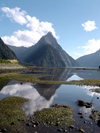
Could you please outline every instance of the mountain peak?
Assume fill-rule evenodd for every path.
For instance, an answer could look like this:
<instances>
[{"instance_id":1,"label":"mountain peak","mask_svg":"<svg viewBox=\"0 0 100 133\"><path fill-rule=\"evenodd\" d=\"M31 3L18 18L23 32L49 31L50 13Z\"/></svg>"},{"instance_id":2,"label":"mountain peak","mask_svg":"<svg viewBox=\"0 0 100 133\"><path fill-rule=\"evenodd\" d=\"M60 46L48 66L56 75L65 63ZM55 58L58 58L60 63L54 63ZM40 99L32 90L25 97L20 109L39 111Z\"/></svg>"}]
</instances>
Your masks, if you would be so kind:
<instances>
[{"instance_id":1,"label":"mountain peak","mask_svg":"<svg viewBox=\"0 0 100 133\"><path fill-rule=\"evenodd\" d=\"M53 36L52 32L48 32L46 36Z\"/></svg>"}]
</instances>

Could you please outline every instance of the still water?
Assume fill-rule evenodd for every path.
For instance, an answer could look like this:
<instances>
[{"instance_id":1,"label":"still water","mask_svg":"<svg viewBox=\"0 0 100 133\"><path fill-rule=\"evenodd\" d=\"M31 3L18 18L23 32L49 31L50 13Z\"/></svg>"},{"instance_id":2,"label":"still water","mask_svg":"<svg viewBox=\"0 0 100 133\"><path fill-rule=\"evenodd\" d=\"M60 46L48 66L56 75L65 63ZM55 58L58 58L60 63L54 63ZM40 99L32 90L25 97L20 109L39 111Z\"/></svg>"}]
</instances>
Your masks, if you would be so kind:
<instances>
[{"instance_id":1,"label":"still water","mask_svg":"<svg viewBox=\"0 0 100 133\"><path fill-rule=\"evenodd\" d=\"M100 99L97 99L97 97L100 97L100 93L91 92L90 89L96 89L96 88L100 89L99 87L95 86L83 86L69 85L65 85L43 84L39 84L27 82L21 82L13 80L11 80L8 84L1 89L0 94L0 100L1 100L6 97L13 96L17 96L27 98L29 99L29 101L25 103L22 107L23 110L27 116L28 116L32 115L35 111L40 110L44 108L49 108L51 105L56 104L63 104L71 106L74 110L74 117L77 121L79 123L82 125L82 119L81 121L78 115L78 112L82 112L84 117L84 120L94 123L95 126L97 131L100 130L100 128L96 126L98 125L92 121L89 117L90 114L92 109L95 109L100 111ZM54 71L51 72L53 72L53 76L48 77L49 80L69 80L67 81L76 80L82 80L86 78L84 77L91 78L89 77L94 78L100 79L99 72L90 72L90 71L86 73L87 72L75 72L71 70L65 70L67 71L57 73L57 70L54 74ZM93 104L92 108L80 107L77 104L77 100L78 100L81 99L86 102L91 102L93 99ZM44 78L45 80L47 79L45 78ZM93 77L92 75L93 73ZM51 74L52 76L52 73ZM91 127L92 129L92 126Z\"/></svg>"}]
</instances>

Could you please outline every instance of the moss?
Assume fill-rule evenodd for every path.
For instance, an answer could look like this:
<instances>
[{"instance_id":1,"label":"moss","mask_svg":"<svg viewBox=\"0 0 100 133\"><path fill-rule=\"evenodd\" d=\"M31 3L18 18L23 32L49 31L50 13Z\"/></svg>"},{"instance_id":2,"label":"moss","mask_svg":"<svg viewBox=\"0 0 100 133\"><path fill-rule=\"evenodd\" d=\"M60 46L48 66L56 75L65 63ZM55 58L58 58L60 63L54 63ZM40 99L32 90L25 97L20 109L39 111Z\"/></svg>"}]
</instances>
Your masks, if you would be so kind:
<instances>
[{"instance_id":1,"label":"moss","mask_svg":"<svg viewBox=\"0 0 100 133\"><path fill-rule=\"evenodd\" d=\"M34 82L44 84L62 84L77 85L89 85L100 86L100 80L98 79L88 79L76 81L77 80L69 81L59 81L45 80L39 80L39 78L48 76L50 75L42 75L38 74L35 74L31 75L16 75L11 77L11 78L16 80L30 82Z\"/></svg>"},{"instance_id":2,"label":"moss","mask_svg":"<svg viewBox=\"0 0 100 133\"><path fill-rule=\"evenodd\" d=\"M27 119L27 118L23 111L22 110L22 105L25 104L23 103L28 101L28 100L23 98L17 97L7 97L9 98L5 98L0 101L0 126L8 128L10 131L11 132L18 132L16 131L21 130L21 126L22 126L21 120ZM13 126L10 124L14 123ZM17 120L21 119L20 120L20 121Z\"/></svg>"},{"instance_id":3,"label":"moss","mask_svg":"<svg viewBox=\"0 0 100 133\"><path fill-rule=\"evenodd\" d=\"M47 124L52 125L61 126L68 125L68 126L74 122L73 115L73 109L71 107L67 106L57 106L50 108L46 108L40 111L36 111L34 114L35 120L40 121L38 122L46 124L49 125Z\"/></svg>"}]
</instances>

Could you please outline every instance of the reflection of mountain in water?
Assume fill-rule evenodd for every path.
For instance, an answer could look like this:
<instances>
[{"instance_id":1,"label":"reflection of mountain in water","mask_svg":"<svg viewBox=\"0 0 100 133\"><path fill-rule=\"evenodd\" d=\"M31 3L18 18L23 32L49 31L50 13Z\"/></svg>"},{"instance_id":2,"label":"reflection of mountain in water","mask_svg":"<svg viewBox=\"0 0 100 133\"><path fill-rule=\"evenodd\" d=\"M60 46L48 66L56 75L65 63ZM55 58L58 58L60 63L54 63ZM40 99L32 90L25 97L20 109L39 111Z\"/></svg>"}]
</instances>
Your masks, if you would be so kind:
<instances>
[{"instance_id":1,"label":"reflection of mountain in water","mask_svg":"<svg viewBox=\"0 0 100 133\"><path fill-rule=\"evenodd\" d=\"M73 70L71 69L64 70L58 69L50 69L49 71L48 69L46 73L46 70L44 74L48 75L47 74L53 75L54 76L50 76L41 78L41 80L49 80L62 81L66 81L70 76L71 78ZM35 84L34 87L39 93L40 95L44 97L48 100L50 100L50 98L54 95L56 91L60 86L59 84Z\"/></svg>"},{"instance_id":2,"label":"reflection of mountain in water","mask_svg":"<svg viewBox=\"0 0 100 133\"><path fill-rule=\"evenodd\" d=\"M51 84L35 84L27 82L22 82L24 83L20 84L20 81L16 81L14 80L10 81L6 86L4 86L0 92L0 95L2 95L6 97L11 96L17 96L27 98L30 100L24 104L23 107L24 112L28 115L32 115L35 111L40 110L44 108L49 108L52 104L56 95L55 93L56 91L60 86L61 85ZM50 74L51 76L46 77L43 79L42 80L46 79L51 80L65 80L65 81L70 77L71 77L73 70L70 69L66 70L55 70L57 69L49 71L48 70L43 73L44 74L48 75Z\"/></svg>"}]
</instances>

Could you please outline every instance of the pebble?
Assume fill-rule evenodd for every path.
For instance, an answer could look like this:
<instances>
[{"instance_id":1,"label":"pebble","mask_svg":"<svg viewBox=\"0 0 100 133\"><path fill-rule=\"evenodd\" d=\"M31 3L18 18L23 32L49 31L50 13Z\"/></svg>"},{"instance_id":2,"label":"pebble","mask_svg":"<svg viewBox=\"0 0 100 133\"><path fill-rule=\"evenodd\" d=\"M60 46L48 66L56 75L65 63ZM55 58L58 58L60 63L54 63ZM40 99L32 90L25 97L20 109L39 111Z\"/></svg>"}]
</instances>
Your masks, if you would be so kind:
<instances>
[{"instance_id":1,"label":"pebble","mask_svg":"<svg viewBox=\"0 0 100 133\"><path fill-rule=\"evenodd\" d=\"M77 113L80 115L82 115L82 113L80 112Z\"/></svg>"},{"instance_id":2,"label":"pebble","mask_svg":"<svg viewBox=\"0 0 100 133\"><path fill-rule=\"evenodd\" d=\"M11 121L11 125L14 125L16 123L12 122Z\"/></svg>"},{"instance_id":3,"label":"pebble","mask_svg":"<svg viewBox=\"0 0 100 133\"><path fill-rule=\"evenodd\" d=\"M87 121L84 121L84 123L87 123Z\"/></svg>"},{"instance_id":4,"label":"pebble","mask_svg":"<svg viewBox=\"0 0 100 133\"><path fill-rule=\"evenodd\" d=\"M80 116L80 118L83 118L83 116Z\"/></svg>"},{"instance_id":5,"label":"pebble","mask_svg":"<svg viewBox=\"0 0 100 133\"><path fill-rule=\"evenodd\" d=\"M4 128L0 131L3 132L7 132L7 129Z\"/></svg>"},{"instance_id":6,"label":"pebble","mask_svg":"<svg viewBox=\"0 0 100 133\"><path fill-rule=\"evenodd\" d=\"M36 125L32 125L32 127L36 127Z\"/></svg>"},{"instance_id":7,"label":"pebble","mask_svg":"<svg viewBox=\"0 0 100 133\"><path fill-rule=\"evenodd\" d=\"M67 132L66 128L64 131L65 132Z\"/></svg>"},{"instance_id":8,"label":"pebble","mask_svg":"<svg viewBox=\"0 0 100 133\"><path fill-rule=\"evenodd\" d=\"M85 132L84 129L80 128L79 131L80 132L84 133Z\"/></svg>"},{"instance_id":9,"label":"pebble","mask_svg":"<svg viewBox=\"0 0 100 133\"><path fill-rule=\"evenodd\" d=\"M70 129L71 127L72 129L76 127L74 125L70 125Z\"/></svg>"},{"instance_id":10,"label":"pebble","mask_svg":"<svg viewBox=\"0 0 100 133\"><path fill-rule=\"evenodd\" d=\"M60 127L58 130L59 131L63 131Z\"/></svg>"}]
</instances>

